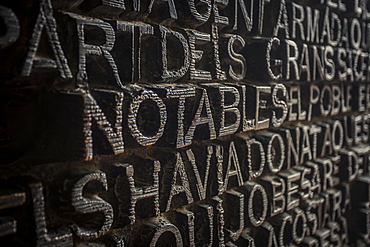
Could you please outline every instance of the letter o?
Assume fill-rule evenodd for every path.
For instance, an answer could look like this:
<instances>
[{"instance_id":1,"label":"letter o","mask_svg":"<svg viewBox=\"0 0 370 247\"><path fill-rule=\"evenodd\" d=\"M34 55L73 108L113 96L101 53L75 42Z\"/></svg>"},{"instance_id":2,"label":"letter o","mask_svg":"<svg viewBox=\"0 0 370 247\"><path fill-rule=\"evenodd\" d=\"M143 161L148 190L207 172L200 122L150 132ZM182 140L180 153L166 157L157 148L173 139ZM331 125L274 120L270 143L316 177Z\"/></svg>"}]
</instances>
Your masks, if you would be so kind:
<instances>
[{"instance_id":1,"label":"letter o","mask_svg":"<svg viewBox=\"0 0 370 247\"><path fill-rule=\"evenodd\" d=\"M267 162L269 166L270 171L274 173L276 173L280 171L281 170L284 163L285 157L285 150L284 141L282 137L278 134L274 134L271 138L268 144L267 151ZM280 148L280 158L276 165L273 163L275 163L273 157L273 145L275 140L277 140L278 145Z\"/></svg>"},{"instance_id":2,"label":"letter o","mask_svg":"<svg viewBox=\"0 0 370 247\"><path fill-rule=\"evenodd\" d=\"M351 43L354 49L360 49L361 39L361 35L362 33L360 24L357 18L354 18L351 23L351 27L350 34ZM356 38L355 36L355 30L357 34Z\"/></svg>"},{"instance_id":3,"label":"letter o","mask_svg":"<svg viewBox=\"0 0 370 247\"><path fill-rule=\"evenodd\" d=\"M295 213L295 217L292 224L292 237L294 241L298 244L302 242L304 238L306 233L307 223L307 219L304 213L301 209L297 208L296 208L294 212ZM301 227L298 229L298 225L301 218ZM298 234L298 230L300 231L300 237Z\"/></svg>"},{"instance_id":4,"label":"letter o","mask_svg":"<svg viewBox=\"0 0 370 247\"><path fill-rule=\"evenodd\" d=\"M3 6L0 6L0 15L3 19L6 26L6 32L4 36L0 37L0 47L1 49L6 47L13 43L19 38L20 30L19 20L12 10Z\"/></svg>"},{"instance_id":5,"label":"letter o","mask_svg":"<svg viewBox=\"0 0 370 247\"><path fill-rule=\"evenodd\" d=\"M207 22L211 14L212 8L212 4L211 0L206 0L200 1L204 6L205 7L206 5L206 11L202 14L198 11L197 6L197 4L195 0L187 0L189 7L191 15L195 18L198 23L198 25L205 24L203 23Z\"/></svg>"},{"instance_id":6,"label":"letter o","mask_svg":"<svg viewBox=\"0 0 370 247\"><path fill-rule=\"evenodd\" d=\"M183 244L180 231L178 229L175 225L171 224L167 224L163 226L162 226L155 232L153 237L150 243L150 247L155 247L156 245L156 244L163 233L168 232L172 233L174 235L176 243L176 246L181 247L183 246Z\"/></svg>"},{"instance_id":7,"label":"letter o","mask_svg":"<svg viewBox=\"0 0 370 247\"><path fill-rule=\"evenodd\" d=\"M140 94L134 97L131 103L129 108L129 112L127 122L128 120L128 126L131 131L131 134L138 143L143 146L147 146L155 144L158 140L164 133L164 127L166 123L167 119L167 114L166 107L163 101L159 98L157 94L150 90L143 90ZM137 119L138 113L140 106L144 100L152 100L156 104L159 109L160 124L156 134L152 136L145 136L139 129L137 123Z\"/></svg>"},{"instance_id":8,"label":"letter o","mask_svg":"<svg viewBox=\"0 0 370 247\"><path fill-rule=\"evenodd\" d=\"M267 194L265 190L261 185L257 184L255 184L255 185L251 191L250 194L248 201L248 216L250 221L253 226L257 227L261 225L265 221L267 214L267 210L268 206L267 201L268 201ZM262 214L256 218L255 215L255 208L260 208L258 207L254 207L253 202L254 204L255 196L256 192L258 192L262 195L259 197L262 201L261 206L262 204Z\"/></svg>"},{"instance_id":9,"label":"letter o","mask_svg":"<svg viewBox=\"0 0 370 247\"><path fill-rule=\"evenodd\" d=\"M330 89L329 85L325 85L322 90L320 98L320 109L323 117L324 116L328 116L331 110L332 106L332 96L331 87ZM326 90L329 95L328 103L327 105L327 109L325 109L324 104L325 98L325 94Z\"/></svg>"},{"instance_id":10,"label":"letter o","mask_svg":"<svg viewBox=\"0 0 370 247\"><path fill-rule=\"evenodd\" d=\"M338 151L342 148L344 140L344 129L342 124L340 121L336 120L333 125L332 130L332 143L334 151ZM338 130L338 139L336 134L337 133ZM339 139L339 143L338 141Z\"/></svg>"}]
</instances>

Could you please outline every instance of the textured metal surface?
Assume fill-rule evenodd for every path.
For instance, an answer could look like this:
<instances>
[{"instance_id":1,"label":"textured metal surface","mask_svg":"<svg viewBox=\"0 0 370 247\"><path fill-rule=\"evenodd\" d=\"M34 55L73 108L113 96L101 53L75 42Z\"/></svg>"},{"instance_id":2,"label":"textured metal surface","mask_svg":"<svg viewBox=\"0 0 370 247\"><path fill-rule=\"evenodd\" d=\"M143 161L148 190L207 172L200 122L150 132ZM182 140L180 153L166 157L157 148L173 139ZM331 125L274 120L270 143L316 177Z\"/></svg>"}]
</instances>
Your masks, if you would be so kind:
<instances>
[{"instance_id":1,"label":"textured metal surface","mask_svg":"<svg viewBox=\"0 0 370 247\"><path fill-rule=\"evenodd\" d=\"M0 246L311 246L370 246L370 3L366 0L165 0L50 0L28 1L15 0L0 3Z\"/></svg>"}]
</instances>

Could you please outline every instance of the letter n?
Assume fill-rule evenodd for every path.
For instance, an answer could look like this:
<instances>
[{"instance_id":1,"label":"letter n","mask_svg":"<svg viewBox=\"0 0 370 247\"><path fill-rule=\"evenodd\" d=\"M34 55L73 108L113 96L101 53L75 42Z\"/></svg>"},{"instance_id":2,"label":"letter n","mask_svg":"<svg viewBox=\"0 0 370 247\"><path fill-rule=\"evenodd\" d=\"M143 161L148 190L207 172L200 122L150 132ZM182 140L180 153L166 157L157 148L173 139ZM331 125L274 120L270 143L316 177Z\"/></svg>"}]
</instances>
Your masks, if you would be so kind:
<instances>
[{"instance_id":1,"label":"letter n","mask_svg":"<svg viewBox=\"0 0 370 247\"><path fill-rule=\"evenodd\" d=\"M90 93L84 95L84 116L83 120L84 124L83 132L84 132L86 152L85 160L89 160L92 159L94 153L93 144L93 126L96 125L98 131L102 133L104 137L108 142L114 154L118 154L124 152L124 146L122 128L122 118L123 92L116 92L112 95L110 91L98 90L99 94L103 97L110 97L114 96L114 114L115 112L114 126L108 121L107 116L103 111L97 102L94 98ZM100 154L101 149L97 150Z\"/></svg>"}]
</instances>

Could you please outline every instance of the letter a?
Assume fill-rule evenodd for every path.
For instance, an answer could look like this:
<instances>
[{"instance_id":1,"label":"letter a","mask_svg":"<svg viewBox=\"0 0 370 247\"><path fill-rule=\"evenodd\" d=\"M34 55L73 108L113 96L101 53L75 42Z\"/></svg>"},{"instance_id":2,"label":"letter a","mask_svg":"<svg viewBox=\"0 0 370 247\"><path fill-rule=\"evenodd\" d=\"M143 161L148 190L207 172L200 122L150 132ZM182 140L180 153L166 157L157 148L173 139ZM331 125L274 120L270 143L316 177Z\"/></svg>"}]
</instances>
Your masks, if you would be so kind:
<instances>
[{"instance_id":1,"label":"letter a","mask_svg":"<svg viewBox=\"0 0 370 247\"><path fill-rule=\"evenodd\" d=\"M30 46L21 74L23 76L29 76L31 72L34 63L35 57L37 51L41 36L42 31L45 25L46 27L46 31L49 41L49 43L52 49L54 54L55 60L49 60L53 63L51 67L57 67L60 73L61 77L65 79L72 78L72 75L62 48L60 44L59 37L57 32L57 28L56 21L53 15L53 11L52 6L50 0L43 0L40 4L40 9L39 13L33 32L30 42Z\"/></svg>"}]
</instances>

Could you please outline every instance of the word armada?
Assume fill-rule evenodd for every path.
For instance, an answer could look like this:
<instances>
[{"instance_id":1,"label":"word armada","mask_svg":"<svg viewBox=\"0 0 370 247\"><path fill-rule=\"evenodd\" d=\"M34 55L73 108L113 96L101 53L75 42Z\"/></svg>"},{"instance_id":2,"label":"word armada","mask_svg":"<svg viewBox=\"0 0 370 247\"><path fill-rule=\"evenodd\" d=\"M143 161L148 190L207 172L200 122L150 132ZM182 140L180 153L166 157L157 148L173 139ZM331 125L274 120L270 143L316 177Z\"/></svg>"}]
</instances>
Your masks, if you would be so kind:
<instances>
[{"instance_id":1,"label":"word armada","mask_svg":"<svg viewBox=\"0 0 370 247\"><path fill-rule=\"evenodd\" d=\"M153 1L127 0L75 1L42 0L28 5L35 11L24 12L16 3L1 3L0 16L6 29L0 38L0 52L5 62L0 67L1 81L9 91L28 80L40 88L38 122L42 130L32 150L12 163L0 168L0 244L19 246L280 246L370 246L370 85L370 3L366 0L226 0L209 0ZM10 101L1 110L13 106Z\"/></svg>"}]
</instances>

